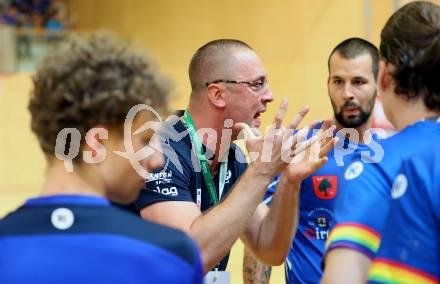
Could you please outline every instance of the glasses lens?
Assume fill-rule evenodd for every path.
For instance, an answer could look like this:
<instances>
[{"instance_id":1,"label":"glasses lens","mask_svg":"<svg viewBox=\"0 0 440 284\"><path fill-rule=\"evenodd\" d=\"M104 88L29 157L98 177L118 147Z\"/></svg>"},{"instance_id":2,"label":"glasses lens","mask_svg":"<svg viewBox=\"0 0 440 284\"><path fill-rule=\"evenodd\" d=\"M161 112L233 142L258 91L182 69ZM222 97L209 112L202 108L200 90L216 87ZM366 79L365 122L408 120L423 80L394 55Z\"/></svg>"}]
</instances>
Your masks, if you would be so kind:
<instances>
[{"instance_id":1,"label":"glasses lens","mask_svg":"<svg viewBox=\"0 0 440 284\"><path fill-rule=\"evenodd\" d=\"M267 85L267 80L265 79L261 79L250 83L249 85L253 90L258 91L266 87Z\"/></svg>"}]
</instances>

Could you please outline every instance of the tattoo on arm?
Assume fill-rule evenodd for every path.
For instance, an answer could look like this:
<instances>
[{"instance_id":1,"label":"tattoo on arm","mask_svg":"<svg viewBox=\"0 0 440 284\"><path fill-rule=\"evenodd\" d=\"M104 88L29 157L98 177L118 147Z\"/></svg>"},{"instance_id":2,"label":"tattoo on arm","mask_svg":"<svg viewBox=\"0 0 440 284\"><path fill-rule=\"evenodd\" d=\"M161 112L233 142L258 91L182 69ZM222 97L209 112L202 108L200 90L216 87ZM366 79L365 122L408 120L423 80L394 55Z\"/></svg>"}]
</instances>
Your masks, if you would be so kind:
<instances>
[{"instance_id":1,"label":"tattoo on arm","mask_svg":"<svg viewBox=\"0 0 440 284\"><path fill-rule=\"evenodd\" d=\"M258 262L252 255L250 252L245 249L244 251L243 266L243 284L269 284L271 273L271 267Z\"/></svg>"}]
</instances>

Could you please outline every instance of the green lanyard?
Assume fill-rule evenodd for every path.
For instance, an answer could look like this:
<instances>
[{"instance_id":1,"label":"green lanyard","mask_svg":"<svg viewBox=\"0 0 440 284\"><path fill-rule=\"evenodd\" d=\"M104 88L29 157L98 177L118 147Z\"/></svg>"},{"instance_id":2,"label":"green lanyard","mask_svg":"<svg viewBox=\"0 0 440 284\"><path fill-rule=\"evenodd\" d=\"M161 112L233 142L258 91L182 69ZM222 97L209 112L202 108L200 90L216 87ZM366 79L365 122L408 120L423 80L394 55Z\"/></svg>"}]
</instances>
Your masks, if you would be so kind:
<instances>
[{"instance_id":1,"label":"green lanyard","mask_svg":"<svg viewBox=\"0 0 440 284\"><path fill-rule=\"evenodd\" d=\"M210 172L208 161L203 151L202 144L196 132L196 129L192 119L187 110L185 110L184 115L184 120L189 131L190 137L192 142L195 149L196 154L200 164L202 173L204 180L209 192L211 200L214 204L218 204L223 192L224 187L226 178L227 165L227 161L221 162L219 180L219 197L217 197L216 190L211 173Z\"/></svg>"}]
</instances>

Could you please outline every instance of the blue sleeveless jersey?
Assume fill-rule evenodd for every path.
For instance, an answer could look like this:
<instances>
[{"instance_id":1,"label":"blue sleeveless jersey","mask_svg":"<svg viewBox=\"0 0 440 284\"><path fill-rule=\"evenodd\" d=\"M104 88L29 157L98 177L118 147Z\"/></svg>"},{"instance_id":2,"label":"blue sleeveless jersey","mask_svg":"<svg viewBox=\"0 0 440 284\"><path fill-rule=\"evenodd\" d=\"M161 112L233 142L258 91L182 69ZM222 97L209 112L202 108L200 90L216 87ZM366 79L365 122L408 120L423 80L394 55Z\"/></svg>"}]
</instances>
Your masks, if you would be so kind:
<instances>
[{"instance_id":1,"label":"blue sleeveless jersey","mask_svg":"<svg viewBox=\"0 0 440 284\"><path fill-rule=\"evenodd\" d=\"M337 248L346 248L358 251L372 259L376 254L379 248L382 234L385 228L385 221L389 211L391 197L390 192L394 181L399 172L402 162L406 159L425 149L431 141L440 139L440 123L429 120L418 122L407 127L393 136L385 140L381 144L384 150L384 157L379 163L367 163L358 156L354 157L344 174L345 178L341 179L344 190L336 200L336 208L335 212L336 224L331 233L327 245L327 251Z\"/></svg>"},{"instance_id":2,"label":"blue sleeveless jersey","mask_svg":"<svg viewBox=\"0 0 440 284\"><path fill-rule=\"evenodd\" d=\"M322 274L321 263L325 245L327 239L330 231L334 224L334 209L335 199L343 189L340 184L341 174L343 174L344 166L352 155L363 152L374 156L372 149L373 142L377 147L376 136L368 145L349 143L342 136L335 148L328 154L328 162L319 170L304 180L301 185L298 226L285 263L286 283L319 283ZM276 188L279 178L277 176L269 186L265 198L265 203L269 205Z\"/></svg>"},{"instance_id":3,"label":"blue sleeveless jersey","mask_svg":"<svg viewBox=\"0 0 440 284\"><path fill-rule=\"evenodd\" d=\"M202 283L203 271L198 249L193 241L182 232L163 226L147 222L134 215L111 206L107 200L101 198L88 196L60 196L42 197L28 200L24 205L0 220L0 283L39 283L43 284L60 283L105 283L109 284L124 283Z\"/></svg>"},{"instance_id":4,"label":"blue sleeveless jersey","mask_svg":"<svg viewBox=\"0 0 440 284\"><path fill-rule=\"evenodd\" d=\"M369 283L440 283L440 240L439 236L440 230L440 139L436 139L434 143L426 147L419 153L414 154L412 158L404 162L401 169L394 182L391 192L391 204L390 211L384 227L380 248L369 274Z\"/></svg>"}]
</instances>

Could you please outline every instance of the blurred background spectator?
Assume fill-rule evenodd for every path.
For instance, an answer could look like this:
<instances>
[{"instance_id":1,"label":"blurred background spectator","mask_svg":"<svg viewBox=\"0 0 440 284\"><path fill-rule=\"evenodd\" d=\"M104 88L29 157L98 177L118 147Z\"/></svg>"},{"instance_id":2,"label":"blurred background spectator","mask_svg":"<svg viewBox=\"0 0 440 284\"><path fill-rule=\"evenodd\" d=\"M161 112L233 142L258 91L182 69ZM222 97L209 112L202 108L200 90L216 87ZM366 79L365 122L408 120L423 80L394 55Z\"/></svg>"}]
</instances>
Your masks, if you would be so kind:
<instances>
[{"instance_id":1,"label":"blurred background spectator","mask_svg":"<svg viewBox=\"0 0 440 284\"><path fill-rule=\"evenodd\" d=\"M2 10L0 22L6 25L13 26L18 26L19 22L19 12L16 6L11 5L11 6L6 7L2 7Z\"/></svg>"},{"instance_id":2,"label":"blurred background spectator","mask_svg":"<svg viewBox=\"0 0 440 284\"><path fill-rule=\"evenodd\" d=\"M0 61L0 71L17 71L32 72L41 60L53 47L58 45L64 41L66 33L72 28L72 22L69 17L68 5L65 0L0 0L0 27L1 37L6 43L0 47L0 58L14 58L6 67ZM11 46L14 46L14 51L9 50Z\"/></svg>"},{"instance_id":3,"label":"blurred background spectator","mask_svg":"<svg viewBox=\"0 0 440 284\"><path fill-rule=\"evenodd\" d=\"M4 0L0 2L1 16L0 23L10 26L16 27L41 28L45 28L53 30L63 30L72 26L68 16L68 10L64 0Z\"/></svg>"}]
</instances>

